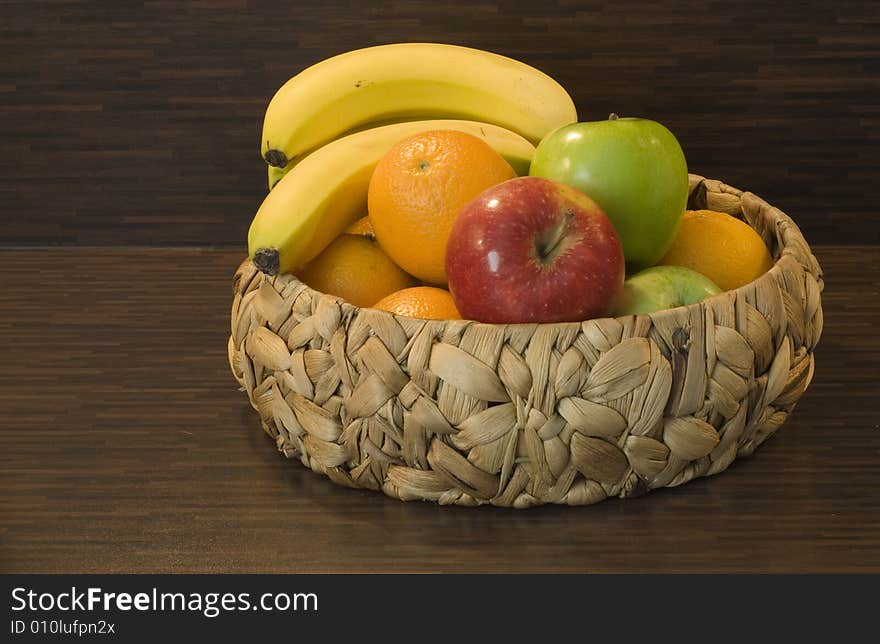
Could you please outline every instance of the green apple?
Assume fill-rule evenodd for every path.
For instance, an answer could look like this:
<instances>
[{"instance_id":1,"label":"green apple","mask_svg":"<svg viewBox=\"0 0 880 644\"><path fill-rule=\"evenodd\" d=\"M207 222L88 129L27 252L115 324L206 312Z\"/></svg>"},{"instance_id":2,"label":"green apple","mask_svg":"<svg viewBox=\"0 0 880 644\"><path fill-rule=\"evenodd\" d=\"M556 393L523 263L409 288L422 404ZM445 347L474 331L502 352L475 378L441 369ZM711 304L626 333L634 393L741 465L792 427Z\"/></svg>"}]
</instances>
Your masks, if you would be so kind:
<instances>
[{"instance_id":1,"label":"green apple","mask_svg":"<svg viewBox=\"0 0 880 644\"><path fill-rule=\"evenodd\" d=\"M651 313L657 311L696 303L712 295L720 293L721 289L707 277L689 268L671 265L648 268L626 279L614 307L614 316L621 316Z\"/></svg>"},{"instance_id":2,"label":"green apple","mask_svg":"<svg viewBox=\"0 0 880 644\"><path fill-rule=\"evenodd\" d=\"M550 133L539 143L530 167L530 175L553 179L577 188L596 201L611 220L622 242L628 269L636 270L657 264L672 244L686 206L688 191L688 173L686 161L680 145L673 134L661 124L651 120L636 118L619 118L613 113L608 120L576 123L561 127Z\"/></svg>"}]
</instances>

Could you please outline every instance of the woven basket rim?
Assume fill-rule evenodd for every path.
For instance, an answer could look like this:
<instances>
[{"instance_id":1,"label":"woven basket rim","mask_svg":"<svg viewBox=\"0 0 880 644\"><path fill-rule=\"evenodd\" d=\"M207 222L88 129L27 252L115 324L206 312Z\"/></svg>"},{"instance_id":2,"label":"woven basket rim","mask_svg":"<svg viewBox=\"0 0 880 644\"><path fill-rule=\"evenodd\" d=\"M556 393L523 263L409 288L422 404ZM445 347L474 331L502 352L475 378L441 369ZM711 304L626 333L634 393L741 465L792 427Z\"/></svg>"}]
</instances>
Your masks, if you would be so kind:
<instances>
[{"instance_id":1,"label":"woven basket rim","mask_svg":"<svg viewBox=\"0 0 880 644\"><path fill-rule=\"evenodd\" d=\"M283 273L275 277L283 276L297 284L299 289L307 291L315 297L331 301L341 306L343 314L352 314L362 309L372 311L398 319L427 323L440 323L448 325L465 326L517 328L538 327L555 327L560 328L578 326L604 320L612 319L622 322L634 316L631 315L596 317L578 321L543 323L488 323L470 319L445 319L439 320L400 315L371 307L359 307L339 297L314 289L302 281L294 273ZM776 233L777 253L773 260L773 266L753 281L734 289L723 291L692 304L678 306L651 312L651 316L672 316L706 306L726 293L744 293L762 281L775 279L775 276L785 269L785 264L790 261L784 251L792 245ZM792 220L754 193L740 190L721 181L708 179L700 175L689 173L689 206L694 191L706 181L714 181L722 192L728 192L741 199L747 195L783 214L794 226L801 241L803 237ZM804 266L821 282L822 272L814 258L814 267ZM740 215L736 217L755 230L754 226ZM251 261L246 258L243 263Z\"/></svg>"}]
</instances>

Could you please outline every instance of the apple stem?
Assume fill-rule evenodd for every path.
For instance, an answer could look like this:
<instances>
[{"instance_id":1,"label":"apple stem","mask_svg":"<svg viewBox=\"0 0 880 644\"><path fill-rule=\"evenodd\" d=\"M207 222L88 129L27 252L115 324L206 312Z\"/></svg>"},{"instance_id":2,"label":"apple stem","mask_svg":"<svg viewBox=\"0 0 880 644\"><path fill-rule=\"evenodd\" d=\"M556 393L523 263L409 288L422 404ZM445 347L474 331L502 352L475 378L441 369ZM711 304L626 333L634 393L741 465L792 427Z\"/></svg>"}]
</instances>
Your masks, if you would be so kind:
<instances>
[{"instance_id":1,"label":"apple stem","mask_svg":"<svg viewBox=\"0 0 880 644\"><path fill-rule=\"evenodd\" d=\"M555 257L558 253L559 247L567 232L574 215L572 212L566 210L563 221L550 232L549 236L539 241L536 248L538 259L545 264L549 264Z\"/></svg>"}]
</instances>

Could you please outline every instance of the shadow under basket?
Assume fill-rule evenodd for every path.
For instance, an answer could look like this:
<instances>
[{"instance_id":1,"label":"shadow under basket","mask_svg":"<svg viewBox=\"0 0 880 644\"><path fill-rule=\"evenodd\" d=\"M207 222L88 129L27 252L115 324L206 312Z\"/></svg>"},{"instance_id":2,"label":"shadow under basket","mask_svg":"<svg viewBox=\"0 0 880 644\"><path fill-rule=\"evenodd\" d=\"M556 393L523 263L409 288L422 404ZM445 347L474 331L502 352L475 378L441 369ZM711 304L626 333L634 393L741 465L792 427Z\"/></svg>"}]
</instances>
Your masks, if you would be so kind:
<instances>
[{"instance_id":1,"label":"shadow under basket","mask_svg":"<svg viewBox=\"0 0 880 644\"><path fill-rule=\"evenodd\" d=\"M753 194L691 174L688 208L720 210L743 219L760 234L775 259L772 269L752 283L692 305L645 315L590 320L582 323L493 325L466 321L427 321L356 307L313 290L290 275L267 277L246 260L235 274L229 349L230 368L280 451L342 485L379 490L394 498L473 506L485 504L523 508L549 503L586 505L611 497L630 497L724 471L737 456L748 455L780 427L810 383L814 368L813 352L823 328L821 268L793 219Z\"/></svg>"}]
</instances>

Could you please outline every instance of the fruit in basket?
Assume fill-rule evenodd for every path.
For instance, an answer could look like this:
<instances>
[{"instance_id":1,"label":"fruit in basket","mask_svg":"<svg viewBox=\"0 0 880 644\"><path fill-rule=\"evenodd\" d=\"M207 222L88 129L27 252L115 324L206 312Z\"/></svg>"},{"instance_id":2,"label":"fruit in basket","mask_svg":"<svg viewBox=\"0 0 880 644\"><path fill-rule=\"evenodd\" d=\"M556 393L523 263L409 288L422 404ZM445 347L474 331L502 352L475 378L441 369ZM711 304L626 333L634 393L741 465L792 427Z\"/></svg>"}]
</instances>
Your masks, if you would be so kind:
<instances>
[{"instance_id":1,"label":"fruit in basket","mask_svg":"<svg viewBox=\"0 0 880 644\"><path fill-rule=\"evenodd\" d=\"M314 64L288 80L273 96L265 112L260 153L270 165L282 167L352 131L403 119L460 118L489 122L510 129L536 144L549 130L578 120L573 100L560 84L544 73L522 62L490 52L454 45L431 43L396 43L350 51Z\"/></svg>"},{"instance_id":2,"label":"fruit in basket","mask_svg":"<svg viewBox=\"0 0 880 644\"><path fill-rule=\"evenodd\" d=\"M744 222L726 213L708 210L686 211L678 232L670 248L659 264L683 266L696 270L711 279L723 290L732 290L751 282L771 268L773 263L769 251L758 233Z\"/></svg>"},{"instance_id":3,"label":"fruit in basket","mask_svg":"<svg viewBox=\"0 0 880 644\"><path fill-rule=\"evenodd\" d=\"M400 315L416 318L438 320L462 319L449 291L440 288L427 286L417 286L398 291L387 296L378 302L373 307Z\"/></svg>"},{"instance_id":4,"label":"fruit in basket","mask_svg":"<svg viewBox=\"0 0 880 644\"><path fill-rule=\"evenodd\" d=\"M572 124L557 129L539 143L529 174L560 181L580 189L598 203L612 221L622 242L628 267L634 271L656 264L668 249L674 238L687 201L688 189L688 171L684 155L678 141L666 127L652 120L635 118L620 118L613 115L607 120Z\"/></svg>"},{"instance_id":5,"label":"fruit in basket","mask_svg":"<svg viewBox=\"0 0 880 644\"><path fill-rule=\"evenodd\" d=\"M299 279L315 290L337 296L356 306L363 307L371 306L384 297L396 291L415 285L416 281L390 260L376 242L362 235L344 234L335 240L303 269L297 275Z\"/></svg>"},{"instance_id":6,"label":"fruit in basket","mask_svg":"<svg viewBox=\"0 0 880 644\"><path fill-rule=\"evenodd\" d=\"M608 314L624 278L624 258L621 244L609 219L592 199L568 185L539 177L520 177L490 188L464 206L454 224L447 249L446 264L450 290L463 317L489 323L546 322L579 321Z\"/></svg>"},{"instance_id":7,"label":"fruit in basket","mask_svg":"<svg viewBox=\"0 0 880 644\"><path fill-rule=\"evenodd\" d=\"M696 303L710 296L720 293L721 289L707 277L688 268L677 266L656 266L641 271L626 279L622 290L614 306L614 316L644 314Z\"/></svg>"},{"instance_id":8,"label":"fruit in basket","mask_svg":"<svg viewBox=\"0 0 880 644\"><path fill-rule=\"evenodd\" d=\"M484 140L469 133L449 130L435 130L414 135L395 144L377 164L369 185L368 211L378 242L393 260L406 271L427 283L439 285L446 285L446 245L452 226L462 207L485 189L517 176L510 164Z\"/></svg>"},{"instance_id":9,"label":"fruit in basket","mask_svg":"<svg viewBox=\"0 0 880 644\"><path fill-rule=\"evenodd\" d=\"M433 120L401 123L367 130L332 142L312 153L293 167L266 196L252 221L248 235L249 255L259 269L270 275L298 270L316 256L367 210L367 190L376 164L395 143L411 135L430 130L449 130L467 132L481 139L513 165L528 165L535 148L522 137L504 128L485 123L455 120Z\"/></svg>"}]
</instances>

